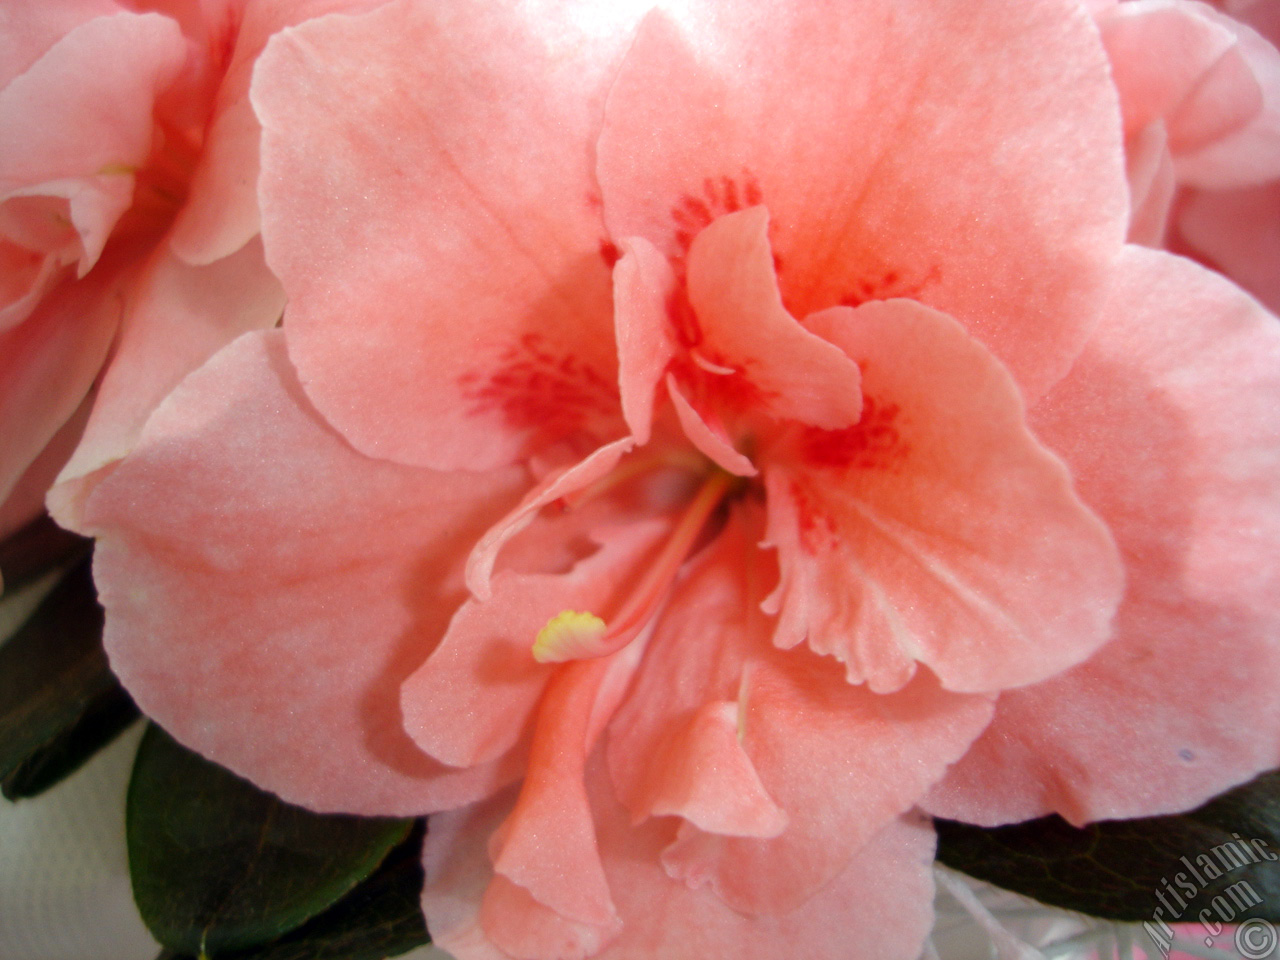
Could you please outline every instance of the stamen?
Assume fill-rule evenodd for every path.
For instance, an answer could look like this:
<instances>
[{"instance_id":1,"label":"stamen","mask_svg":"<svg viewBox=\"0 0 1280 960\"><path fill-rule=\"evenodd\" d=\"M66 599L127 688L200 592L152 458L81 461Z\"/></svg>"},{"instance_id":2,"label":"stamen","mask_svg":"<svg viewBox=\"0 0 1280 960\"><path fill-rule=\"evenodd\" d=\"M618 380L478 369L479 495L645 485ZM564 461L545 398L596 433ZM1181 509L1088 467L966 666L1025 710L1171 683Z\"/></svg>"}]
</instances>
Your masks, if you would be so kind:
<instances>
[{"instance_id":1,"label":"stamen","mask_svg":"<svg viewBox=\"0 0 1280 960\"><path fill-rule=\"evenodd\" d=\"M627 599L606 629L604 621L592 614L563 611L551 620L539 633L533 647L533 657L540 663L555 663L606 656L622 648L638 636L657 610L711 514L740 478L717 469L706 480L677 523L670 538L640 583Z\"/></svg>"},{"instance_id":2,"label":"stamen","mask_svg":"<svg viewBox=\"0 0 1280 960\"><path fill-rule=\"evenodd\" d=\"M537 634L533 648L533 657L539 662L558 662L590 656L590 649L606 634L606 623L592 613L566 610L553 617Z\"/></svg>"}]
</instances>

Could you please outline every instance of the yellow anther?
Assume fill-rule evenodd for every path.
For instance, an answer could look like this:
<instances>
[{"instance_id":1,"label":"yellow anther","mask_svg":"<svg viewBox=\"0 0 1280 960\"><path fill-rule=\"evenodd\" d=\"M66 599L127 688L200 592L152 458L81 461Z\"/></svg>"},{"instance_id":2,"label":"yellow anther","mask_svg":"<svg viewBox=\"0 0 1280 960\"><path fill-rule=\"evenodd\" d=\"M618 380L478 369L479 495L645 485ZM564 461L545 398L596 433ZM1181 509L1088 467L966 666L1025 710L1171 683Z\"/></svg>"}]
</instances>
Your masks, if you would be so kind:
<instances>
[{"instance_id":1,"label":"yellow anther","mask_svg":"<svg viewBox=\"0 0 1280 960\"><path fill-rule=\"evenodd\" d=\"M604 621L593 613L564 610L551 619L537 634L532 650L533 658L540 663L557 663L592 656L607 629Z\"/></svg>"}]
</instances>

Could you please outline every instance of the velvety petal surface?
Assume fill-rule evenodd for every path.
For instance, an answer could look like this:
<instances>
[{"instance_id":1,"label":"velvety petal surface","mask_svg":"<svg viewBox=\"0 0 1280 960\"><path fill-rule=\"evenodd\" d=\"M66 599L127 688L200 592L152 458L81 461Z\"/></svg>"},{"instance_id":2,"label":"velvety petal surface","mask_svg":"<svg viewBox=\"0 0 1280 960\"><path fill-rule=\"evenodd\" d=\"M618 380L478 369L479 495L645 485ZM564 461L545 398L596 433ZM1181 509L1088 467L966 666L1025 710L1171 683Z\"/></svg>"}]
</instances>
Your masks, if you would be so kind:
<instances>
[{"instance_id":1,"label":"velvety petal surface","mask_svg":"<svg viewBox=\"0 0 1280 960\"><path fill-rule=\"evenodd\" d=\"M1129 241L1156 248L1163 248L1166 242L1171 210L1177 186L1173 160L1168 148L1168 136L1163 122L1155 122L1142 129L1130 139L1126 159L1132 206Z\"/></svg>"},{"instance_id":2,"label":"velvety petal surface","mask_svg":"<svg viewBox=\"0 0 1280 960\"><path fill-rule=\"evenodd\" d=\"M668 873L693 887L710 886L724 902L741 913L776 915L795 908L838 875L879 829L912 806L989 723L992 705L983 697L942 692L933 677L920 676L897 694L881 695L844 683L837 670L826 663L795 668L760 666L746 674L740 695L743 748L757 766L763 786L789 818L785 830L775 838L719 835L685 823L661 858Z\"/></svg>"},{"instance_id":3,"label":"velvety petal surface","mask_svg":"<svg viewBox=\"0 0 1280 960\"><path fill-rule=\"evenodd\" d=\"M854 17L838 5L776 3L706 4L696 13L655 14L646 19L610 94L598 156L606 219L613 237L643 236L680 263L695 235L717 215L760 203L769 208L783 301L795 317L839 304L899 296L915 297L956 316L1008 366L1029 396L1036 396L1065 371L1089 334L1108 265L1123 239L1127 207L1114 87L1093 22L1081 5L1063 0L957 0L863 2Z\"/></svg>"},{"instance_id":4,"label":"velvety petal surface","mask_svg":"<svg viewBox=\"0 0 1280 960\"><path fill-rule=\"evenodd\" d=\"M658 769L644 807L651 816L680 816L701 831L715 834L768 838L778 836L788 827L789 819L768 793L738 735L742 727L742 709L736 701L709 701L694 713L661 754L651 754L645 767Z\"/></svg>"},{"instance_id":5,"label":"velvety petal surface","mask_svg":"<svg viewBox=\"0 0 1280 960\"><path fill-rule=\"evenodd\" d=\"M759 206L720 217L694 237L688 256L687 290L694 318L696 340L687 349L711 376L700 377L710 403L718 401L753 420L786 419L826 429L840 429L856 423L862 410L858 367L837 348L802 327L783 307L768 237L769 211Z\"/></svg>"},{"instance_id":6,"label":"velvety petal surface","mask_svg":"<svg viewBox=\"0 0 1280 960\"><path fill-rule=\"evenodd\" d=\"M1132 136L1155 121L1162 121L1169 132L1169 149L1176 154L1188 153L1235 132L1255 118L1262 109L1262 91L1239 50L1234 32L1213 20L1208 5L1177 0L1138 0L1114 6L1099 18L1100 31L1112 63L1128 136Z\"/></svg>"},{"instance_id":7,"label":"velvety petal surface","mask_svg":"<svg viewBox=\"0 0 1280 960\"><path fill-rule=\"evenodd\" d=\"M1280 673L1280 569L1274 561L1280 526L1276 479L1280 474L1280 324L1222 278L1180 258L1132 247L1125 282L1117 290L1107 320L1069 377L1032 412L1036 431L1068 460L1082 495L1104 518L1117 538L1129 575L1114 640L1085 664L1050 681L1001 695L994 724L935 792L929 807L938 814L986 824L1013 821L1056 811L1074 822L1153 815L1185 809L1280 762L1280 704L1274 684Z\"/></svg>"},{"instance_id":8,"label":"velvety petal surface","mask_svg":"<svg viewBox=\"0 0 1280 960\"><path fill-rule=\"evenodd\" d=\"M630 238L621 245L621 256L613 271L615 326L619 358L619 382L623 414L637 444L644 445L650 438L657 392L671 361L678 353L680 345L667 314L668 307L678 292L676 277L665 257L650 243L642 238Z\"/></svg>"},{"instance_id":9,"label":"velvety petal surface","mask_svg":"<svg viewBox=\"0 0 1280 960\"><path fill-rule=\"evenodd\" d=\"M618 794L637 823L649 816L678 813L688 820L662 856L666 871L697 889L708 885L733 909L747 913L782 914L796 907L843 870L855 852L878 831L908 809L965 749L989 721L992 706L986 697L947 693L924 673L903 691L887 696L847 684L840 666L805 650L779 651L770 642L772 623L758 608L774 577L772 559L756 547L746 519L738 515L692 566L655 629L633 687L610 727L608 760ZM689 770L697 729L713 713L731 708L742 755ZM745 784L753 793L729 796L727 791ZM770 807L787 815L783 825ZM714 806L699 800L716 796Z\"/></svg>"},{"instance_id":10,"label":"velvety petal surface","mask_svg":"<svg viewBox=\"0 0 1280 960\"><path fill-rule=\"evenodd\" d=\"M932 922L932 861L934 842L930 826L910 816L884 828L840 874L800 908L781 916L745 917L729 909L709 889L693 890L667 876L658 864L659 851L670 842L673 826L671 820L652 820L634 829L627 823L625 811L612 796L606 776L598 764L588 772L588 790L596 816L601 854L623 923L617 937L597 952L583 940L549 940L537 958L577 958L592 956L605 960L698 960L727 954L747 960L773 960L784 955L814 960L913 960ZM513 802L508 796L433 818L424 853L428 882L422 903L434 942L460 960L504 960L508 955L495 948L479 905L493 875L486 853L486 838ZM532 927L536 918L521 918Z\"/></svg>"},{"instance_id":11,"label":"velvety petal surface","mask_svg":"<svg viewBox=\"0 0 1280 960\"><path fill-rule=\"evenodd\" d=\"M6 84L16 76L24 72L62 37L81 24L93 18L121 12L122 8L112 0L12 0L0 8L0 85Z\"/></svg>"},{"instance_id":12,"label":"velvety petal surface","mask_svg":"<svg viewBox=\"0 0 1280 960\"><path fill-rule=\"evenodd\" d=\"M995 358L951 318L912 301L896 300L825 311L806 320L811 329L843 348L863 371L864 413L858 425L838 432L805 428L763 455L769 506L768 542L778 548L782 579L766 609L780 614L775 642L786 649L801 643L843 661L850 681L881 691L899 689L923 663L952 691L994 691L1041 680L1083 660L1108 639L1124 579L1112 536L1075 494L1066 468L1029 431L1017 386Z\"/></svg>"},{"instance_id":13,"label":"velvety petal surface","mask_svg":"<svg viewBox=\"0 0 1280 960\"><path fill-rule=\"evenodd\" d=\"M591 436L598 442L622 434L610 302L611 283L592 165L592 146L611 70L627 41L626 26L635 16L629 5L595 6L557 0L526 4L496 17L490 4L469 1L442 5L392 2L364 16L323 18L284 32L270 42L255 73L251 97L264 126L262 205L267 256L289 295L286 328L304 387L325 416L360 450L399 461L445 468L479 469L513 461L566 436Z\"/></svg>"},{"instance_id":14,"label":"velvety petal surface","mask_svg":"<svg viewBox=\"0 0 1280 960\"><path fill-rule=\"evenodd\" d=\"M556 926L575 926L600 943L613 937L621 925L602 863L585 775L587 760L594 745L590 720L597 706L605 676L615 662L614 658L572 662L555 671L540 705L528 770L514 808L490 841L489 850L496 874L525 891L537 905L555 914ZM514 926L495 939L500 947L517 956L535 955L542 951L541 934L532 938ZM495 903L487 899L481 913L502 922ZM497 924L486 923L492 937L498 934Z\"/></svg>"},{"instance_id":15,"label":"velvety petal surface","mask_svg":"<svg viewBox=\"0 0 1280 960\"><path fill-rule=\"evenodd\" d=\"M298 385L278 331L243 336L188 378L153 415L133 453L93 492L86 506L86 530L98 537L94 573L107 614L106 642L112 665L144 711L183 742L290 801L321 810L415 814L476 800L517 772L486 765L467 772L450 771L420 752L403 730L397 693L402 682L427 657L463 597L460 562L468 545L512 503L524 478L521 471L451 476L369 460L350 449L309 406Z\"/></svg>"},{"instance_id":16,"label":"velvety petal surface","mask_svg":"<svg viewBox=\"0 0 1280 960\"><path fill-rule=\"evenodd\" d=\"M1274 44L1280 40L1280 30L1267 38L1249 26L1211 9L1207 15L1234 34L1243 67L1261 90L1261 108L1250 122L1226 136L1209 142L1200 149L1186 152L1176 158L1179 177L1184 183L1211 189L1230 189L1255 185L1280 177L1280 54ZM1221 84L1215 92L1219 100L1236 95L1237 82L1230 85ZM1280 20L1272 13L1271 22L1273 26Z\"/></svg>"},{"instance_id":17,"label":"velvety petal surface","mask_svg":"<svg viewBox=\"0 0 1280 960\"><path fill-rule=\"evenodd\" d=\"M1117 5L1099 16L1100 31L1110 56L1122 106L1132 170L1132 157L1157 126L1166 139L1169 158L1180 184L1217 190L1250 187L1280 176L1280 53L1252 28L1206 4L1189 0L1137 0ZM1136 240L1147 242L1141 232Z\"/></svg>"},{"instance_id":18,"label":"velvety petal surface","mask_svg":"<svg viewBox=\"0 0 1280 960\"><path fill-rule=\"evenodd\" d=\"M200 161L192 173L188 201L179 213L169 238L174 252L193 265L208 264L237 252L260 230L257 191L261 127L248 97L254 65L270 37L285 27L335 11L352 13L378 6L381 0L242 0L228 5L221 18L225 21L201 24L213 35L205 39L215 44L220 40L227 49L209 51L214 67L221 71L202 143ZM213 20L212 11L206 11L206 20Z\"/></svg>"},{"instance_id":19,"label":"velvety petal surface","mask_svg":"<svg viewBox=\"0 0 1280 960\"><path fill-rule=\"evenodd\" d=\"M194 369L243 332L274 326L283 308L282 290L263 262L261 245L254 241L234 255L203 268L185 264L162 245L147 262L131 290L110 365L99 381L94 406L79 447L58 478L58 486L51 492L50 509L63 527L79 528L83 501L92 485L88 478L128 453L148 416L187 373Z\"/></svg>"}]
</instances>

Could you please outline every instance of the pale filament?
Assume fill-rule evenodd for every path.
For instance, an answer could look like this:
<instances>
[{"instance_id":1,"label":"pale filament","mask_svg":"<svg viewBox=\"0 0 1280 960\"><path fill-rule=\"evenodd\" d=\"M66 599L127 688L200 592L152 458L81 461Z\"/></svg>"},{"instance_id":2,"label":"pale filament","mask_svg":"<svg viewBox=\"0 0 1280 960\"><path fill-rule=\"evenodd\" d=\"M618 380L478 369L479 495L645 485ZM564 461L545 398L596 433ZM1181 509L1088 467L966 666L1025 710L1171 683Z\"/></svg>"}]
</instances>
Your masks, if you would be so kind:
<instances>
[{"instance_id":1,"label":"pale filament","mask_svg":"<svg viewBox=\"0 0 1280 960\"><path fill-rule=\"evenodd\" d=\"M540 662L551 663L607 656L625 646L638 636L657 610L711 515L727 494L739 483L739 478L721 470L716 470L708 476L677 522L670 537L636 588L631 592L609 624L590 614L577 614L567 610L551 620L534 641L533 657ZM599 626L591 631L591 623Z\"/></svg>"},{"instance_id":2,"label":"pale filament","mask_svg":"<svg viewBox=\"0 0 1280 960\"><path fill-rule=\"evenodd\" d=\"M623 464L595 482L582 489L565 495L560 501L568 508L576 508L616 488L630 480L666 468L699 470L706 465L706 460L695 452L686 450L668 450L662 452L630 457Z\"/></svg>"}]
</instances>

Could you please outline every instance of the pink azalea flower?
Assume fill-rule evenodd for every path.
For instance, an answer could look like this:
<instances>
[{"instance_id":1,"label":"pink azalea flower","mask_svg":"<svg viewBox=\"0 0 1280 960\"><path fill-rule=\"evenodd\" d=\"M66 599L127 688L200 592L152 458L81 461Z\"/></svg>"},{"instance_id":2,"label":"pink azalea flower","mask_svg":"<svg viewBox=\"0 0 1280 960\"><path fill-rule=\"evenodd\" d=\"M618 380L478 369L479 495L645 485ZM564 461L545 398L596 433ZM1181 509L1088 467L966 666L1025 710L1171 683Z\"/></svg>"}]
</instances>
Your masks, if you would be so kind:
<instances>
[{"instance_id":1,"label":"pink azalea flower","mask_svg":"<svg viewBox=\"0 0 1280 960\"><path fill-rule=\"evenodd\" d=\"M895 0L862 4L689 2L654 11L549 0L510 9L397 0L362 16L318 18L273 38L256 67L250 98L264 129L260 194L266 258L290 297L283 330L246 334L189 376L149 420L139 444L86 502L113 664L142 707L183 741L296 803L361 813L431 813L424 908L435 940L460 958L915 957L930 922L932 832L918 807L991 824L1057 811L1077 821L1183 809L1280 761L1277 632L1280 325L1223 277L1171 254L1124 244L1129 214L1117 93L1091 12L1071 0Z\"/></svg>"},{"instance_id":2,"label":"pink azalea flower","mask_svg":"<svg viewBox=\"0 0 1280 960\"><path fill-rule=\"evenodd\" d=\"M66 524L76 526L86 488L130 449L146 417L180 379L240 333L276 324L284 296L262 257L255 190L258 128L247 98L252 66L269 36L288 23L359 3L318 0L13 0L0 21L0 235L0 533L14 529L38 510L52 481L62 473L52 506Z\"/></svg>"},{"instance_id":3,"label":"pink azalea flower","mask_svg":"<svg viewBox=\"0 0 1280 960\"><path fill-rule=\"evenodd\" d=\"M1245 0L1224 4L1224 11L1193 0L1138 0L1102 6L1097 18L1113 65L1124 116L1133 209L1130 240L1184 251L1225 272L1274 310L1280 309L1280 54L1274 45L1280 37L1280 4L1272 0Z\"/></svg>"}]
</instances>

